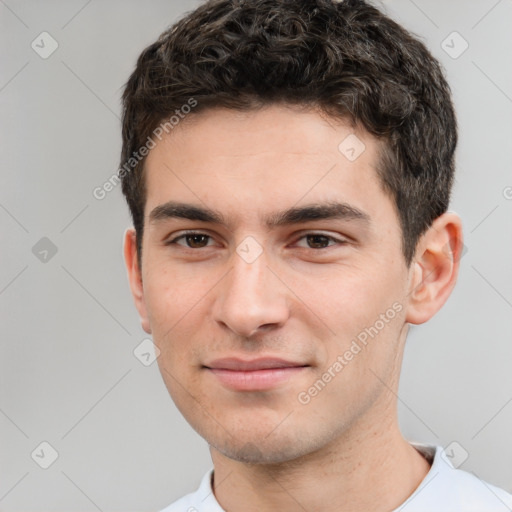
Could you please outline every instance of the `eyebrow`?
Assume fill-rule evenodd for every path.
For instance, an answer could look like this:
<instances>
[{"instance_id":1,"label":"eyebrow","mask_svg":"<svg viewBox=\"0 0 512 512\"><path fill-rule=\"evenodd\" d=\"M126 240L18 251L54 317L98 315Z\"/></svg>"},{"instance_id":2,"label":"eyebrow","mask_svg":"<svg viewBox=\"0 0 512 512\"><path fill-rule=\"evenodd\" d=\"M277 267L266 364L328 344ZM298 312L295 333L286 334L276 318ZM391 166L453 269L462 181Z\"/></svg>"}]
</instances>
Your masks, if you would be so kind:
<instances>
[{"instance_id":1,"label":"eyebrow","mask_svg":"<svg viewBox=\"0 0 512 512\"><path fill-rule=\"evenodd\" d=\"M302 207L295 207L282 211L270 214L265 221L266 226L271 229L276 227L285 226L313 221L333 219L337 220L358 221L369 225L371 221L369 214L347 203L333 202L323 203L310 204ZM228 226L229 224L220 212L209 208L197 206L192 204L170 201L154 208L149 215L149 221L152 223L173 218L184 219Z\"/></svg>"}]
</instances>

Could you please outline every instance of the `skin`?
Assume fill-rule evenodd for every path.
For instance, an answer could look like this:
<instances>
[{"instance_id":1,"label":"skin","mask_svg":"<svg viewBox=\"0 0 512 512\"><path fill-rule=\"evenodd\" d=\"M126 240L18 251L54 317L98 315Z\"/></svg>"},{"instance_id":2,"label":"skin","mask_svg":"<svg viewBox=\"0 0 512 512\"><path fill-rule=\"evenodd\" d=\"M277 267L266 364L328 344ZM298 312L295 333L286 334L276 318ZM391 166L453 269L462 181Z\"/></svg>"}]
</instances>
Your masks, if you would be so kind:
<instances>
[{"instance_id":1,"label":"skin","mask_svg":"<svg viewBox=\"0 0 512 512\"><path fill-rule=\"evenodd\" d=\"M455 213L444 213L420 239L412 265L406 266L401 247L401 229L392 199L382 189L376 173L379 142L366 132L315 111L276 105L245 113L217 108L189 117L152 149L145 163L147 193L141 269L138 265L134 230L125 233L125 256L131 288L144 330L152 335L159 352L158 364L169 393L188 422L209 443L214 467L214 493L221 506L228 511L306 510L328 512L393 510L412 494L429 470L429 463L404 439L398 427L396 394L408 325L426 322L442 307L455 285L462 243L462 223ZM268 391L236 391L226 387L204 366L216 358L232 356L250 359L271 355L309 365L284 383ZM272 214L289 208L335 201L347 203L369 215L369 222L351 219L324 219L271 227L265 221ZM308 390L351 345L359 333L371 326L397 302L402 308L307 405L299 402L298 393ZM220 211L227 224L172 218L151 219L151 211L171 200ZM353 132L365 145L365 151L352 163L337 148ZM249 264L235 250L250 235L264 251ZM185 239L171 245L164 243L182 234L185 229L211 236ZM306 238L306 234L320 234L330 238Z\"/></svg>"}]
</instances>

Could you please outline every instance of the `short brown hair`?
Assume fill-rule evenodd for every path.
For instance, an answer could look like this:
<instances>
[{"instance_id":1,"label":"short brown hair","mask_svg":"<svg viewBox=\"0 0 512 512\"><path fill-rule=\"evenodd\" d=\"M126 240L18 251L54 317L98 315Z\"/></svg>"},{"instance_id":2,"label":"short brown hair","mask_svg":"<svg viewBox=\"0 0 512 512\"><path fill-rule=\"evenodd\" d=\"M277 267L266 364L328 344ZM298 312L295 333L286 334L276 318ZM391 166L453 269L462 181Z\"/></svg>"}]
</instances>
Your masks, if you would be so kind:
<instances>
[{"instance_id":1,"label":"short brown hair","mask_svg":"<svg viewBox=\"0 0 512 512\"><path fill-rule=\"evenodd\" d=\"M411 263L419 238L448 207L454 174L454 153L457 142L457 124L449 88L440 65L422 42L376 8L362 0L210 0L184 16L142 52L123 92L122 145L121 164L127 162L146 142L155 129L167 118L194 99L196 105L188 115L213 107L249 110L275 103L283 103L315 107L329 115L348 120L354 125L360 125L383 142L377 172L383 188L393 199L402 228L402 249L407 266ZM143 158L130 171L122 173L122 189L128 203L136 232L139 258L141 257L145 199Z\"/></svg>"}]
</instances>

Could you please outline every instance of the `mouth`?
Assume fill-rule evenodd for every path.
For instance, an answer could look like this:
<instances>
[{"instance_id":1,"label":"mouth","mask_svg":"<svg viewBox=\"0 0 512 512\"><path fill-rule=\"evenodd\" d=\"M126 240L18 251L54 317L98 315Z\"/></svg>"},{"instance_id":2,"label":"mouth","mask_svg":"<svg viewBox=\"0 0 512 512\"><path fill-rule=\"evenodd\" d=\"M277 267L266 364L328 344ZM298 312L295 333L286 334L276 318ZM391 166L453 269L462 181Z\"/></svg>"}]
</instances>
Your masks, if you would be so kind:
<instances>
[{"instance_id":1,"label":"mouth","mask_svg":"<svg viewBox=\"0 0 512 512\"><path fill-rule=\"evenodd\" d=\"M285 383L304 372L310 365L299 362L288 361L280 358L263 358L251 360L244 360L237 358L226 358L215 360L203 367L225 386L238 391L261 391L275 388Z\"/></svg>"}]
</instances>

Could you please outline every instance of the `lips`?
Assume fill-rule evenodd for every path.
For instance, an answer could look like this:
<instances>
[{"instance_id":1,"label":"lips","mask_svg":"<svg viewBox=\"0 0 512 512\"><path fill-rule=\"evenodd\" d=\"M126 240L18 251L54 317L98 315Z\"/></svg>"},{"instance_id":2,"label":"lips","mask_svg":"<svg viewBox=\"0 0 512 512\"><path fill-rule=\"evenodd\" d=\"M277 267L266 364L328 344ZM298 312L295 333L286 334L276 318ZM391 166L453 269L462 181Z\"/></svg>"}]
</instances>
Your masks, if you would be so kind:
<instances>
[{"instance_id":1,"label":"lips","mask_svg":"<svg viewBox=\"0 0 512 512\"><path fill-rule=\"evenodd\" d=\"M205 366L211 369L217 369L237 371L255 371L268 369L283 368L302 367L308 365L289 361L278 358L263 358L251 360L248 361L236 358L225 358L223 359L217 359Z\"/></svg>"},{"instance_id":2,"label":"lips","mask_svg":"<svg viewBox=\"0 0 512 512\"><path fill-rule=\"evenodd\" d=\"M236 391L261 391L270 390L286 384L291 379L302 373L310 366L299 362L290 361L279 358L262 358L251 360L245 360L237 358L225 358L215 360L203 367L218 380L223 386Z\"/></svg>"}]
</instances>

